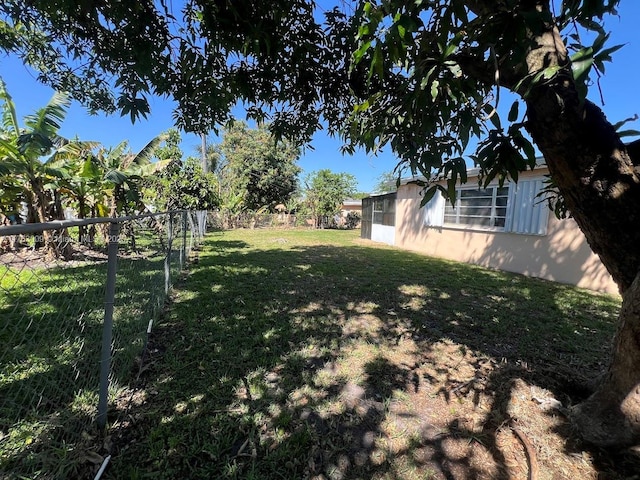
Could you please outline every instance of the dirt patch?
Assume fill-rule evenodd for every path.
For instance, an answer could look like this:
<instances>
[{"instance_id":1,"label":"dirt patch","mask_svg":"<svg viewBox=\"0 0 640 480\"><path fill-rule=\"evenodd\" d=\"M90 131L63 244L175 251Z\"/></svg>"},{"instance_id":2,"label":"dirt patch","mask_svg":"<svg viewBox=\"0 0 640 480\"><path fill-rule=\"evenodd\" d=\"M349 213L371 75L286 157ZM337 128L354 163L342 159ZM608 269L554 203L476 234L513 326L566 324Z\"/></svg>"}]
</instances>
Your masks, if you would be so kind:
<instances>
[{"instance_id":1,"label":"dirt patch","mask_svg":"<svg viewBox=\"0 0 640 480\"><path fill-rule=\"evenodd\" d=\"M594 468L594 459L589 453L575 449L578 440L572 437L567 420L552 393L528 381L526 369L500 363L490 358L479 356L452 341L438 342L425 349L411 340L402 340L392 348L356 345L337 362L326 364L320 374L320 384L329 386L329 396L316 392L296 397L286 407L292 410L302 409L299 420L311 429L318 440L315 457L307 472L311 479L358 478L357 474L366 471L375 472L371 478L490 479L576 479L623 478L614 473L605 477ZM402 476L389 476L390 472L403 472Z\"/></svg>"},{"instance_id":2,"label":"dirt patch","mask_svg":"<svg viewBox=\"0 0 640 480\"><path fill-rule=\"evenodd\" d=\"M38 269L45 269L63 266L70 267L82 265L88 262L95 263L107 262L108 257L105 249L98 249L82 244L74 244L72 250L71 258L67 259L54 258L47 254L46 249L22 248L0 254L0 265L8 267L14 270L19 270L23 268ZM135 259L138 258L148 258L154 256L157 252L148 250L140 251L126 251L118 250L118 259L127 258Z\"/></svg>"},{"instance_id":3,"label":"dirt patch","mask_svg":"<svg viewBox=\"0 0 640 480\"><path fill-rule=\"evenodd\" d=\"M24 248L20 248L14 251L7 252L0 254L0 264L13 269L18 269L25 267L40 269L45 268L50 268L62 265L69 266L75 266L88 261L95 262L102 262L108 260L105 251L93 249L85 245L73 245L73 250L72 257L68 260L62 260L49 257L45 249Z\"/></svg>"}]
</instances>

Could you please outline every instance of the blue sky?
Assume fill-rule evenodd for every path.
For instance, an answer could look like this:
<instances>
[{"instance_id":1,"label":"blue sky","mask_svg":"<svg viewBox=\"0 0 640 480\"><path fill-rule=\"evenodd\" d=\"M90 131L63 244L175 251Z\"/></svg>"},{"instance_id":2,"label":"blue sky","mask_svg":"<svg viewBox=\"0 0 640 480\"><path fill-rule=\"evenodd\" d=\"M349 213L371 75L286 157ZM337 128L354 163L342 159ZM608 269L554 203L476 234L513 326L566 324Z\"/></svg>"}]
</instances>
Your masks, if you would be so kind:
<instances>
[{"instance_id":1,"label":"blue sky","mask_svg":"<svg viewBox=\"0 0 640 480\"><path fill-rule=\"evenodd\" d=\"M611 34L610 45L625 43L625 47L614 54L614 63L606 65L606 73L600 82L604 98L603 109L610 121L616 122L640 113L640 95L637 88L640 83L640 27L637 22L640 17L640 0L622 0L619 10L620 18L608 17L605 27ZM173 126L172 116L173 102L151 97L151 114L148 119L131 124L129 117L98 115L91 117L81 105L74 102L61 129L62 136L98 141L107 146L114 146L126 138L135 152L155 136ZM367 192L371 191L382 173L392 170L398 162L388 149L375 157L360 151L352 156L342 156L339 150L341 141L329 137L323 132L317 132L312 143L314 150L307 149L298 162L305 174L325 167L335 172L352 173L359 180L358 190ZM53 93L51 89L36 82L36 75L15 58L0 55L0 74L14 100L20 118L45 105ZM183 134L182 148L186 155L195 154L200 141L194 134ZM601 105L597 88L592 88L589 95L592 100ZM624 127L640 130L640 122L635 122ZM501 106L508 109L511 101L503 98Z\"/></svg>"}]
</instances>

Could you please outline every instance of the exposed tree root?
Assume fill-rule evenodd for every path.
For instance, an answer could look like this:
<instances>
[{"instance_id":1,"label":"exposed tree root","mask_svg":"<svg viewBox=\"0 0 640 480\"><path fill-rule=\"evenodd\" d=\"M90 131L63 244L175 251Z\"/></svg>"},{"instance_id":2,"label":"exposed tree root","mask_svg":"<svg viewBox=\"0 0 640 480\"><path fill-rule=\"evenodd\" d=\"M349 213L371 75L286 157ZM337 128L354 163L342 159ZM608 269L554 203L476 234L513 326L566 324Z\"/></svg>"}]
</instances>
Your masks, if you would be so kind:
<instances>
[{"instance_id":1,"label":"exposed tree root","mask_svg":"<svg viewBox=\"0 0 640 480\"><path fill-rule=\"evenodd\" d=\"M525 448L526 455L529 465L529 471L528 480L537 480L538 476L539 470L536 451L534 447L530 441L527 437L519 428L512 424L511 423L510 427L512 431L513 431Z\"/></svg>"}]
</instances>

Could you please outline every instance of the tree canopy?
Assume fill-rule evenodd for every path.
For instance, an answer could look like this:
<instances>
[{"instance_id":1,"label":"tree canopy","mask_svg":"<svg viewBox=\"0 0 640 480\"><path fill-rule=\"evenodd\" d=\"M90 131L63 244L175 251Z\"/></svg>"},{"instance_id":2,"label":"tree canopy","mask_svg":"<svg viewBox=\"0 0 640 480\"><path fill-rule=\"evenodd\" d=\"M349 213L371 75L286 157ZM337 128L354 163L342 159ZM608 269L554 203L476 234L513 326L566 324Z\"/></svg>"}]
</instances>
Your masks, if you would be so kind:
<instances>
[{"instance_id":1,"label":"tree canopy","mask_svg":"<svg viewBox=\"0 0 640 480\"><path fill-rule=\"evenodd\" d=\"M183 153L179 146L181 142L181 135L177 129L172 128L163 134L165 140L164 145L159 146L155 149L154 154L160 162L164 162L165 166L156 175L145 178L144 191L146 199L158 209L162 211L181 210L206 210L215 208L220 204L218 195L219 187L218 180L213 173L207 173L203 172L200 158L190 157L183 161Z\"/></svg>"},{"instance_id":2,"label":"tree canopy","mask_svg":"<svg viewBox=\"0 0 640 480\"><path fill-rule=\"evenodd\" d=\"M143 178L148 178L165 168L172 158L178 158L178 164L182 154L178 147L180 136L176 130L157 136L137 153L132 153L126 140L113 147L101 146L98 142L63 139L58 133L70 102L68 95L57 92L45 106L24 117L23 127L19 124L16 105L0 78L0 108L3 120L0 129L0 212L18 213L20 203L24 202L27 209L27 222L42 222L64 218L63 207L72 207L80 218L123 214L143 209L141 185ZM152 162L154 155L158 161Z\"/></svg>"},{"instance_id":3,"label":"tree canopy","mask_svg":"<svg viewBox=\"0 0 640 480\"><path fill-rule=\"evenodd\" d=\"M225 191L225 196L229 198L241 198L244 209L254 211L265 208L273 212L276 205L286 203L298 187L298 175L301 170L296 163L300 155L300 150L287 140L276 141L265 124L250 129L245 122L237 121L230 124L224 129L222 141L218 146L218 150L222 157L218 170L221 185Z\"/></svg>"},{"instance_id":4,"label":"tree canopy","mask_svg":"<svg viewBox=\"0 0 640 480\"><path fill-rule=\"evenodd\" d=\"M518 178L519 172L535 165L535 143L549 168L553 187L620 288L624 301L612 363L602 385L591 398L571 411L573 420L587 440L600 444L628 444L640 438L640 275L640 183L638 142L627 146L622 142L622 122L610 123L600 108L585 95L619 46L609 44L604 19L615 12L620 0L360 0L323 11L312 2L293 0L267 2L260 0L215 1L186 0L179 12L171 2L133 1L88 3L76 0L7 0L0 5L0 48L17 54L40 71L41 80L80 99L94 109L119 110L133 119L149 114L148 95L170 96L177 101L176 119L180 127L202 133L225 122L237 101L245 102L251 118L270 121L273 132L306 142L324 122L331 133L341 134L348 152L361 145L372 152L389 144L405 169L422 175L428 201L438 187L429 183L434 178L449 178L444 193L455 196L455 183L466 180L467 159L478 165L483 183ZM504 88L518 97L503 119L497 106ZM481 140L472 156L466 154L472 136Z\"/></svg>"},{"instance_id":5,"label":"tree canopy","mask_svg":"<svg viewBox=\"0 0 640 480\"><path fill-rule=\"evenodd\" d=\"M598 109L585 99L587 88L620 46L610 46L603 21L606 14L615 14L619 0L524 1L450 0L406 2L401 0L343 2L329 10L305 0L274 2L242 0L231 3L190 0L179 6L162 2L109 2L91 7L75 0L8 1L0 5L0 47L20 56L39 71L41 80L62 91L67 91L93 109L117 110L133 119L149 114L148 95L170 96L177 101L175 116L179 127L204 133L231 120L230 111L239 100L247 104L249 117L270 121L271 130L305 143L322 124L344 139L346 152L362 146L371 152L390 144L403 167L428 179L444 175L450 179L447 189L433 186L425 197L425 202L439 189L453 197L457 180L465 181L468 162L477 163L485 184L497 178L502 182L535 164L535 149L524 132L530 119L529 100L568 79L576 102ZM510 108L507 118L500 118L497 108L501 89L509 89L521 97ZM534 48L534 39L551 30L558 33L549 45ZM476 152L467 152L471 137L483 140Z\"/></svg>"},{"instance_id":6,"label":"tree canopy","mask_svg":"<svg viewBox=\"0 0 640 480\"><path fill-rule=\"evenodd\" d=\"M399 178L398 174L392 171L383 172L377 179L377 182L374 186L373 193L385 193L395 191L397 190L397 183Z\"/></svg>"},{"instance_id":7,"label":"tree canopy","mask_svg":"<svg viewBox=\"0 0 640 480\"><path fill-rule=\"evenodd\" d=\"M344 200L350 197L356 193L357 180L353 175L346 173L335 173L327 169L324 169L310 173L304 181L304 192L309 209L316 218L324 216L332 216L339 213Z\"/></svg>"}]
</instances>

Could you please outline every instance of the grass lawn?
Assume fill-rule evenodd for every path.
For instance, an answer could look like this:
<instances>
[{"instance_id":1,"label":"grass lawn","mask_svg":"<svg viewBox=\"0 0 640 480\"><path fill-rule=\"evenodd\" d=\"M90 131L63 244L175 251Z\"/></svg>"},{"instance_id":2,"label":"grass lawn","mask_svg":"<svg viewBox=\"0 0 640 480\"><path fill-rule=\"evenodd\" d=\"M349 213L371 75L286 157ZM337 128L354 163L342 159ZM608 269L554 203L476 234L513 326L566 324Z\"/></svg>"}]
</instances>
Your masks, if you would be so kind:
<instances>
[{"instance_id":1,"label":"grass lawn","mask_svg":"<svg viewBox=\"0 0 640 480\"><path fill-rule=\"evenodd\" d=\"M105 252L94 250L82 250L75 244L75 251L91 257L66 262L45 259L41 251L25 249L17 253L5 253L0 256L0 478L85 478L87 464L93 466L101 460L96 451L104 444L94 425L97 411L101 345L107 265ZM135 376L135 358L141 354L149 320L157 318L164 305L164 253L156 238L149 231L137 231L138 252L133 255L123 243L118 265L113 333L113 353L110 395L113 403L126 392ZM178 250L174 250L172 272L175 279L178 274Z\"/></svg>"},{"instance_id":2,"label":"grass lawn","mask_svg":"<svg viewBox=\"0 0 640 480\"><path fill-rule=\"evenodd\" d=\"M538 479L618 477L628 459L587 450L577 442L561 412L543 410L539 402L552 396L567 406L587 395L586 383L605 366L620 299L545 281L429 258L360 240L354 231L323 231L241 230L209 234L198 262L178 290L167 317L154 333L151 366L145 373L146 387L137 395L127 420L113 431L113 457L106 478L277 479L492 479L525 478L531 466L539 470ZM533 458L524 454L527 443Z\"/></svg>"}]
</instances>

